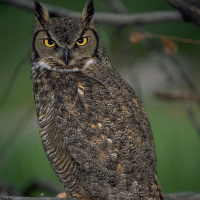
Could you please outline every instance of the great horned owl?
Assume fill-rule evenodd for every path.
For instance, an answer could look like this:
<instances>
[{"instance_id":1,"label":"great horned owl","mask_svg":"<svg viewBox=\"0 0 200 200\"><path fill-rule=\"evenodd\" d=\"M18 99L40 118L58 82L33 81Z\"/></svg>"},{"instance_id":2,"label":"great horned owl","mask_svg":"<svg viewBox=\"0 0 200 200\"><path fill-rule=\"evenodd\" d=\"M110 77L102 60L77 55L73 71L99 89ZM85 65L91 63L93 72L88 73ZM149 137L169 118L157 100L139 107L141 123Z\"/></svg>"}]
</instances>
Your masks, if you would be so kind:
<instances>
[{"instance_id":1,"label":"great horned owl","mask_svg":"<svg viewBox=\"0 0 200 200\"><path fill-rule=\"evenodd\" d=\"M113 67L100 38L93 18L94 10L93 3L91 0L83 11L82 18L54 18L50 19L48 12L40 3L35 2L36 10L36 23L32 33L32 49L31 60L34 96L39 126L40 134L46 155L58 177L64 186L67 196L74 199L93 200L154 200L162 199L162 195L156 173L156 159L155 148L152 133L147 115L141 102L133 89L127 84Z\"/></svg>"}]
</instances>

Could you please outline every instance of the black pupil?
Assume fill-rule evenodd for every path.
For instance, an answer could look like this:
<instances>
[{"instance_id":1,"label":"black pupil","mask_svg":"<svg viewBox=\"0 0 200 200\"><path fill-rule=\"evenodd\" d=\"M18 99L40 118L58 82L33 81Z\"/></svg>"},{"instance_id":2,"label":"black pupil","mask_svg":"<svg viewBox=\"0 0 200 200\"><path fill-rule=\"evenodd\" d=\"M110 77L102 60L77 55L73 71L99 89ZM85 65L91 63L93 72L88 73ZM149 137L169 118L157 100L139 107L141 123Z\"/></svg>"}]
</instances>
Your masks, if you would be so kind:
<instances>
[{"instance_id":1,"label":"black pupil","mask_svg":"<svg viewBox=\"0 0 200 200\"><path fill-rule=\"evenodd\" d=\"M83 38L79 39L78 38L78 43L83 43Z\"/></svg>"},{"instance_id":2,"label":"black pupil","mask_svg":"<svg viewBox=\"0 0 200 200\"><path fill-rule=\"evenodd\" d=\"M54 43L54 41L50 39L49 38L48 43L49 45L53 45Z\"/></svg>"}]
</instances>

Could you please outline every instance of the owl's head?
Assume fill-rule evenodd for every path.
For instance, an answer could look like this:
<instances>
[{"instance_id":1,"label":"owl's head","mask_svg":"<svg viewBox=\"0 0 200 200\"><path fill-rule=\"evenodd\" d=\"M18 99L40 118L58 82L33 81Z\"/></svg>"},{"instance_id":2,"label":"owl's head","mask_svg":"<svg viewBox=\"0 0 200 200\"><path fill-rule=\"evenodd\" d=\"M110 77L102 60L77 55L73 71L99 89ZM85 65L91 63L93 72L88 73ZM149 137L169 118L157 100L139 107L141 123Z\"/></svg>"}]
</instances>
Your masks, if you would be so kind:
<instances>
[{"instance_id":1,"label":"owl's head","mask_svg":"<svg viewBox=\"0 0 200 200\"><path fill-rule=\"evenodd\" d=\"M82 18L49 18L49 13L39 2L35 2L35 6L36 24L33 30L32 37L32 48L31 61L32 67L37 68L45 68L51 70L58 71L73 70L77 70L88 67L90 65L95 62L98 62L102 53L102 48L99 47L103 45L102 44L99 39L98 33L93 19L94 11L93 2L92 0L83 8Z\"/></svg>"}]
</instances>

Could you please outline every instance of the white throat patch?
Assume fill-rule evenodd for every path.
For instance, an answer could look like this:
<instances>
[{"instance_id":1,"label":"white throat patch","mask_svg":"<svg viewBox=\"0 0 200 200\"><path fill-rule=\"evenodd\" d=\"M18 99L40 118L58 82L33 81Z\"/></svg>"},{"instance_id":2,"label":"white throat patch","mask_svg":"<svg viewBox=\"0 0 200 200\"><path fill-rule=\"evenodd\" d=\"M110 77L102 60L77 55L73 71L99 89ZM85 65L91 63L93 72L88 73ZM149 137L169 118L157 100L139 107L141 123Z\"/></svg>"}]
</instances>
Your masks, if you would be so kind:
<instances>
[{"instance_id":1,"label":"white throat patch","mask_svg":"<svg viewBox=\"0 0 200 200\"><path fill-rule=\"evenodd\" d=\"M66 73L77 72L81 72L81 71L86 69L91 66L91 65L95 63L95 60L91 59L87 61L83 68L79 69L78 68L76 69L77 68L73 69L67 69L56 67L52 67L47 64L46 63L42 61L38 62L34 62L32 68L32 73L35 73L35 70L39 68L43 69L47 69L53 71Z\"/></svg>"}]
</instances>

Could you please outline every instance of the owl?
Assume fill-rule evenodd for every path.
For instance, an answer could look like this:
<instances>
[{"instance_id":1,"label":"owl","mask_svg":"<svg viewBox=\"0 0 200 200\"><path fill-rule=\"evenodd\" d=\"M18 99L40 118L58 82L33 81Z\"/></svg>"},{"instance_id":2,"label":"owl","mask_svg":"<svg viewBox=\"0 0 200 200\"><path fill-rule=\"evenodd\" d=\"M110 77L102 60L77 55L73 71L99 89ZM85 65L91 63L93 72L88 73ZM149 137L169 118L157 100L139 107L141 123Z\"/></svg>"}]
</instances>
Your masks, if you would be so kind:
<instances>
[{"instance_id":1,"label":"owl","mask_svg":"<svg viewBox=\"0 0 200 200\"><path fill-rule=\"evenodd\" d=\"M49 18L48 12L39 2L35 2L35 7L36 23L32 32L31 61L34 97L41 139L47 157L52 167L63 185L67 197L79 200L158 200L163 199L156 173L156 167L157 163L156 159L155 148L150 124L143 106L136 93L131 87L119 74L115 69L111 62L100 38L93 18L94 12L93 0L91 1L83 8L82 18Z\"/></svg>"}]
</instances>

